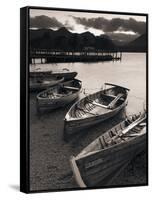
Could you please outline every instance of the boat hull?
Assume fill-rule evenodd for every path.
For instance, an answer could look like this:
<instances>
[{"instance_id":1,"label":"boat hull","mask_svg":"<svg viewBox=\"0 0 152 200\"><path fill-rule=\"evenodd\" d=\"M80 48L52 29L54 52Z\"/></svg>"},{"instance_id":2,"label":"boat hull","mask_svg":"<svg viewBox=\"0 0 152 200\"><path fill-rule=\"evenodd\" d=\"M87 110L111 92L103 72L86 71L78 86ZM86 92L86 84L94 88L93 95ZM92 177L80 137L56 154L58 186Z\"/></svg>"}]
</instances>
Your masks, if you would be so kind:
<instances>
[{"instance_id":1,"label":"boat hull","mask_svg":"<svg viewBox=\"0 0 152 200\"><path fill-rule=\"evenodd\" d=\"M73 157L70 161L73 173L75 177L77 184L81 187L88 187L107 186L111 184L116 177L119 172L124 169L131 160L137 155L146 149L147 140L146 117L146 113L142 114L137 115L133 115L128 117L123 121L118 124L111 129L102 134L86 147L75 157Z\"/></svg>"},{"instance_id":2,"label":"boat hull","mask_svg":"<svg viewBox=\"0 0 152 200\"><path fill-rule=\"evenodd\" d=\"M102 115L97 116L89 118L85 118L80 120L66 120L65 118L64 123L64 138L66 139L70 138L71 135L75 134L80 131L84 129L86 129L97 124L106 120L113 117L114 116L123 109L124 109L127 104L127 99L122 105L113 110Z\"/></svg>"},{"instance_id":3,"label":"boat hull","mask_svg":"<svg viewBox=\"0 0 152 200\"><path fill-rule=\"evenodd\" d=\"M72 102L76 99L77 99L80 93L82 85L81 81L77 79L73 79L73 80L66 81L59 84L58 85L48 89L48 90L43 91L37 95L37 110L40 111L40 109L47 109L52 110L57 108L66 106L66 105L71 103ZM60 94L60 93L56 92L58 91L63 87L68 87L70 92L71 87L72 88L74 92L66 94L58 98L53 98L45 97L47 98L43 98L40 96L49 92Z\"/></svg>"},{"instance_id":4,"label":"boat hull","mask_svg":"<svg viewBox=\"0 0 152 200\"><path fill-rule=\"evenodd\" d=\"M84 187L107 186L109 182L110 184L112 178L115 174L115 172L128 163L138 154L144 150L145 150L146 144L146 134L143 135L128 143L124 143L120 145L117 145L113 148L102 151L96 154L91 155L87 157L82 158L78 160L75 158L70 162L75 162L76 165L81 175L81 183L76 179L77 182L80 187ZM76 178L76 176L75 171L73 171Z\"/></svg>"},{"instance_id":5,"label":"boat hull","mask_svg":"<svg viewBox=\"0 0 152 200\"><path fill-rule=\"evenodd\" d=\"M29 87L30 91L31 92L40 92L40 91L48 89L50 87L52 87L64 81L64 78L58 78L58 79L51 81L48 80L48 83L46 83L45 84L45 80L44 80L43 79L42 83L37 82L33 81L32 80L31 78L30 83ZM43 84L43 81L44 81L44 83Z\"/></svg>"},{"instance_id":6,"label":"boat hull","mask_svg":"<svg viewBox=\"0 0 152 200\"><path fill-rule=\"evenodd\" d=\"M104 83L110 88L106 88L92 94L90 94L86 96L78 101L70 108L65 117L64 130L64 136L65 140L67 140L73 135L77 132L90 127L106 120L113 117L114 116L124 108L127 104L127 98L129 89L123 87L108 83Z\"/></svg>"},{"instance_id":7,"label":"boat hull","mask_svg":"<svg viewBox=\"0 0 152 200\"><path fill-rule=\"evenodd\" d=\"M64 78L64 80L69 80L75 78L77 76L77 72L30 72L30 77L33 78L35 77L40 78L44 78L49 79L47 78L53 77Z\"/></svg>"},{"instance_id":8,"label":"boat hull","mask_svg":"<svg viewBox=\"0 0 152 200\"><path fill-rule=\"evenodd\" d=\"M78 96L80 92L80 91L70 96L61 98L62 99L57 99L53 100L49 101L51 100L45 101L47 100L43 101L42 100L40 101L37 100L37 105L38 109L47 109L52 110L56 109L60 107L63 107L69 104L75 100L77 97L78 99Z\"/></svg>"}]
</instances>

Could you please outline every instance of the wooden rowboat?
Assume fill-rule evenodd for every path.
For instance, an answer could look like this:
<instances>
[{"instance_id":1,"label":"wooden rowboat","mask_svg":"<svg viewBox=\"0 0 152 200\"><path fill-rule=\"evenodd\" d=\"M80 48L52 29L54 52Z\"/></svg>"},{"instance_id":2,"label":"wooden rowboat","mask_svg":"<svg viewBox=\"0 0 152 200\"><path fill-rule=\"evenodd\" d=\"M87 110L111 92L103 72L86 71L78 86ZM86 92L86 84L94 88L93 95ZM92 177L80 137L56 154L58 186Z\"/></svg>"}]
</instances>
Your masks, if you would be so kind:
<instances>
[{"instance_id":1,"label":"wooden rowboat","mask_svg":"<svg viewBox=\"0 0 152 200\"><path fill-rule=\"evenodd\" d=\"M76 157L72 157L70 161L72 169L75 179L77 183L80 187L87 187L106 186L111 183L111 181L116 174L138 154L144 150L146 146L146 113L139 115L133 115L127 118L123 121L105 133L100 136L84 149Z\"/></svg>"},{"instance_id":2,"label":"wooden rowboat","mask_svg":"<svg viewBox=\"0 0 152 200\"><path fill-rule=\"evenodd\" d=\"M64 80L67 80L74 79L74 78L77 74L78 73L74 71L70 71L66 68L63 68L65 69L54 71L34 71L30 72L30 77L33 78L35 77L40 78L46 78L55 77L64 78Z\"/></svg>"},{"instance_id":3,"label":"wooden rowboat","mask_svg":"<svg viewBox=\"0 0 152 200\"><path fill-rule=\"evenodd\" d=\"M64 81L64 80L63 76L62 78L57 77L54 77L50 78L46 80L47 79L37 78L30 78L30 84L29 88L30 86L30 91L32 92L37 91L41 91L53 86L54 86Z\"/></svg>"},{"instance_id":4,"label":"wooden rowboat","mask_svg":"<svg viewBox=\"0 0 152 200\"><path fill-rule=\"evenodd\" d=\"M105 83L105 85L106 89L100 91L89 95L76 102L70 109L66 115L65 118L64 134L64 138L67 139L74 133L79 131L85 128L87 128L100 122L110 118L117 114L118 112L126 106L127 102L127 97L129 89L116 85L108 83Z\"/></svg>"},{"instance_id":5,"label":"wooden rowboat","mask_svg":"<svg viewBox=\"0 0 152 200\"><path fill-rule=\"evenodd\" d=\"M82 86L81 85L81 81L77 79L72 79L74 80L67 81L59 84L44 91L43 91L37 95L37 108L39 109L44 108L51 109L55 109L59 107L62 107L70 103L75 100L78 96L80 92Z\"/></svg>"}]
</instances>

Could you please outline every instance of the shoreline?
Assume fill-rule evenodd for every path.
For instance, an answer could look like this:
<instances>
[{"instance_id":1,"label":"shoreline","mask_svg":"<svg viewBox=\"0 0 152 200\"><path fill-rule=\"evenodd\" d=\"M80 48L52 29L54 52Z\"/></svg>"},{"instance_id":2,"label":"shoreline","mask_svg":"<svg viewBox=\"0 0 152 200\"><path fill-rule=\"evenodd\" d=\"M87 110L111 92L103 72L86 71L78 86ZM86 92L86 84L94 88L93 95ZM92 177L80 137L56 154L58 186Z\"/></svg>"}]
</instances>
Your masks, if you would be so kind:
<instances>
[{"instance_id":1,"label":"shoreline","mask_svg":"<svg viewBox=\"0 0 152 200\"><path fill-rule=\"evenodd\" d=\"M68 143L63 140L63 131L64 123L63 119L70 105L64 108L62 108L52 111L45 111L41 114L37 114L36 109L36 95L31 93L30 96L30 180L31 190L52 190L75 189L73 188L79 189L72 175L72 173L69 160L71 155L76 155L87 145L97 137L103 132L104 132L119 122L124 118L124 111L116 115L115 117L87 130L82 131L69 142ZM124 186L132 184L133 185L143 185L147 183L146 178L146 153L141 153L122 171L111 186Z\"/></svg>"}]
</instances>

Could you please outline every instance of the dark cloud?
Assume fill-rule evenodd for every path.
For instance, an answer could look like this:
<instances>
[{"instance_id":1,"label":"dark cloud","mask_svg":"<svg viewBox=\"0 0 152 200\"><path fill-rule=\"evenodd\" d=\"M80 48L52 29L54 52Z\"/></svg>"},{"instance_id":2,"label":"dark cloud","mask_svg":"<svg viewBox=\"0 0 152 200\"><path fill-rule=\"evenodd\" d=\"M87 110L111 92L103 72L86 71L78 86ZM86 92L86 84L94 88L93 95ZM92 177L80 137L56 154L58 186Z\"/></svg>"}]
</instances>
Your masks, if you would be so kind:
<instances>
[{"instance_id":1,"label":"dark cloud","mask_svg":"<svg viewBox=\"0 0 152 200\"><path fill-rule=\"evenodd\" d=\"M47 16L43 15L39 16L38 16L30 18L30 27L33 28L58 28L65 27L70 30L73 30L73 27L68 24L68 22L67 22L64 24L60 22L54 17L51 18Z\"/></svg>"},{"instance_id":2,"label":"dark cloud","mask_svg":"<svg viewBox=\"0 0 152 200\"><path fill-rule=\"evenodd\" d=\"M35 28L59 28L65 26L55 18L53 17L51 18L44 15L40 15L42 16L38 16L30 18L30 27Z\"/></svg>"},{"instance_id":3,"label":"dark cloud","mask_svg":"<svg viewBox=\"0 0 152 200\"><path fill-rule=\"evenodd\" d=\"M141 21L136 21L135 19L131 18L128 19L114 18L110 20L107 19L103 17L93 18L88 19L86 18L74 17L73 15L73 17L77 23L82 25L85 26L85 29L92 28L98 29L103 31L106 32L112 32L120 30L123 31L132 31L139 34L142 34L146 32L146 23Z\"/></svg>"}]
</instances>

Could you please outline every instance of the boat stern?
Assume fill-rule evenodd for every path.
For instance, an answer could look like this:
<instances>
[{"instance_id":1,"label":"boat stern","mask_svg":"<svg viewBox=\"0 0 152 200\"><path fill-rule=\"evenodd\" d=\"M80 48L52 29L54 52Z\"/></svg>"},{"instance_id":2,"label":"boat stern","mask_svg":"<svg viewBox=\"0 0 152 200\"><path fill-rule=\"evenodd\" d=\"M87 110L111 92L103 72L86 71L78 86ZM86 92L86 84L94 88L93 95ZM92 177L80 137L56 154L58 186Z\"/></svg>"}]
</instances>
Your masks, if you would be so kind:
<instances>
[{"instance_id":1,"label":"boat stern","mask_svg":"<svg viewBox=\"0 0 152 200\"><path fill-rule=\"evenodd\" d=\"M74 177L78 185L82 188L86 188L87 187L84 182L82 178L78 167L76 163L76 158L73 156L71 156L70 163Z\"/></svg>"},{"instance_id":2,"label":"boat stern","mask_svg":"<svg viewBox=\"0 0 152 200\"><path fill-rule=\"evenodd\" d=\"M66 141L70 141L68 140L70 139L73 132L73 127L70 125L72 125L71 120L69 120L67 116L66 116L64 120L64 133L63 137L64 135L64 140Z\"/></svg>"}]
</instances>

